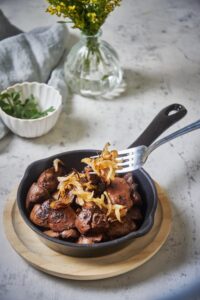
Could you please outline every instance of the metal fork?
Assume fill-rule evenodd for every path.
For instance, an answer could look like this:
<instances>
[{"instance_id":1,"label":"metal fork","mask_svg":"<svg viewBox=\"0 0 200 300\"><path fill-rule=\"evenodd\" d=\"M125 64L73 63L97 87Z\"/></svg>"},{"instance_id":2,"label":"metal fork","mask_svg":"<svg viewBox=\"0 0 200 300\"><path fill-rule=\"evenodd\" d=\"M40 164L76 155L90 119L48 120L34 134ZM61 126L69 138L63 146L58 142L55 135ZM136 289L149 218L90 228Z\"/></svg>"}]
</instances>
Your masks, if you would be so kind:
<instances>
[{"instance_id":1,"label":"metal fork","mask_svg":"<svg viewBox=\"0 0 200 300\"><path fill-rule=\"evenodd\" d=\"M124 150L118 152L119 155L117 159L119 161L118 166L122 169L120 169L115 172L119 174L122 173L126 173L140 168L143 166L151 152L153 151L160 146L178 137L190 132L194 130L200 129L200 120L197 121L192 123L159 140L148 147L147 147L143 145L137 147L131 148Z\"/></svg>"}]
</instances>

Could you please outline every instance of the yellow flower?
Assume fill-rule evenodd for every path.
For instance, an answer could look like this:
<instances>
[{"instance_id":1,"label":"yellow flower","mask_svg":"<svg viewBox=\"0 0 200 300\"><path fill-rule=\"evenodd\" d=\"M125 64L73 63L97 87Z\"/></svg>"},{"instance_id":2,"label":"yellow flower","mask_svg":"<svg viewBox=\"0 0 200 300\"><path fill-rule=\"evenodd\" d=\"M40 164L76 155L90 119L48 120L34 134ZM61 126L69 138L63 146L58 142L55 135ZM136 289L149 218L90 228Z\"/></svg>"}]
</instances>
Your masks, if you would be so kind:
<instances>
[{"instance_id":1,"label":"yellow flower","mask_svg":"<svg viewBox=\"0 0 200 300\"><path fill-rule=\"evenodd\" d=\"M74 4L73 6L71 5L68 6L69 11L74 11L76 7Z\"/></svg>"},{"instance_id":2,"label":"yellow flower","mask_svg":"<svg viewBox=\"0 0 200 300\"><path fill-rule=\"evenodd\" d=\"M53 15L57 12L55 8L51 6L50 5L47 9L47 13L48 12L52 15Z\"/></svg>"},{"instance_id":3,"label":"yellow flower","mask_svg":"<svg viewBox=\"0 0 200 300\"><path fill-rule=\"evenodd\" d=\"M56 6L56 9L59 14L61 11L61 6L57 5L59 6Z\"/></svg>"},{"instance_id":4,"label":"yellow flower","mask_svg":"<svg viewBox=\"0 0 200 300\"><path fill-rule=\"evenodd\" d=\"M95 17L97 17L96 14L97 13L92 12L91 13L87 13L87 15L92 23L95 23L97 18Z\"/></svg>"},{"instance_id":5,"label":"yellow flower","mask_svg":"<svg viewBox=\"0 0 200 300\"><path fill-rule=\"evenodd\" d=\"M50 4L47 10L50 14L55 15L71 20L74 28L78 28L85 33L91 35L96 34L105 21L108 15L114 10L116 6L119 6L122 0L46 0Z\"/></svg>"}]
</instances>

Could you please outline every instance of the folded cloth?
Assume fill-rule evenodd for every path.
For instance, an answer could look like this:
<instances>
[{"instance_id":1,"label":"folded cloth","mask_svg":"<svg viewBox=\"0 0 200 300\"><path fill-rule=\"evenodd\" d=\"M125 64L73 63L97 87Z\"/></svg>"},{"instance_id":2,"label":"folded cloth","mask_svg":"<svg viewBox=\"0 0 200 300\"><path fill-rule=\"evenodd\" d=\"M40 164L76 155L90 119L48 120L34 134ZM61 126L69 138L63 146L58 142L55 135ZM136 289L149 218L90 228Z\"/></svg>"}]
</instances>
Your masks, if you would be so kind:
<instances>
[{"instance_id":1,"label":"folded cloth","mask_svg":"<svg viewBox=\"0 0 200 300\"><path fill-rule=\"evenodd\" d=\"M59 89L63 97L66 97L66 92L67 92L63 74L63 64L61 65L62 58L65 53L65 50L67 45L68 31L65 24L56 24L47 28L39 28L26 33L20 33L21 31L10 23L0 10L0 91L3 90L9 86L19 82L28 81L48 82L55 87Z\"/></svg>"}]
</instances>

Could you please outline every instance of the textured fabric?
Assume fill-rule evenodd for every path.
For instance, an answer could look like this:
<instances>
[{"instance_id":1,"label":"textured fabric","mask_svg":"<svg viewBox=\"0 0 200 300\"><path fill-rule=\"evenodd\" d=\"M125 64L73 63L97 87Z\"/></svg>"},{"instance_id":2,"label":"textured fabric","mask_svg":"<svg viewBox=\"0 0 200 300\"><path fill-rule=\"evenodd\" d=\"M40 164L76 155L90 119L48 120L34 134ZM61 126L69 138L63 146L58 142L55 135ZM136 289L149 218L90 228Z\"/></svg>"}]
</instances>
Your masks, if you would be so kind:
<instances>
[{"instance_id":1,"label":"textured fabric","mask_svg":"<svg viewBox=\"0 0 200 300\"><path fill-rule=\"evenodd\" d=\"M65 50L67 45L68 31L65 24L56 24L51 27L45 28L39 28L27 33L21 33L21 31L10 23L6 18L0 10L0 92L9 86L19 82L30 81L46 82L59 89L65 99L67 90L63 74L63 64L61 64Z\"/></svg>"}]
</instances>

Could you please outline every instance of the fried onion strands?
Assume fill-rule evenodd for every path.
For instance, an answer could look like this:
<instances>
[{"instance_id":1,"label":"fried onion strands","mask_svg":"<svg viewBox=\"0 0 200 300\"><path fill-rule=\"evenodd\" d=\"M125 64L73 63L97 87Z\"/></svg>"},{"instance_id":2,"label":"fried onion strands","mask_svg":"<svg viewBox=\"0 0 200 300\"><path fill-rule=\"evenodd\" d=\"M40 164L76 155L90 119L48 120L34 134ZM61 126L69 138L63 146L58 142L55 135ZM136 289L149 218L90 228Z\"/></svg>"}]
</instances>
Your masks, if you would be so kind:
<instances>
[{"instance_id":1,"label":"fried onion strands","mask_svg":"<svg viewBox=\"0 0 200 300\"><path fill-rule=\"evenodd\" d=\"M56 208L68 205L70 205L76 197L76 203L81 206L88 202L92 202L96 205L101 209L106 212L107 217L112 221L117 220L121 223L121 218L126 215L127 209L122 205L116 204L112 204L108 194L105 192L99 197L95 197L94 194L96 187L88 178L87 173L81 173L74 171L67 176L62 177L58 177L59 185L58 184L57 199L51 203L51 207ZM99 157L95 158L85 158L81 161L85 163L101 178L101 180L108 184L114 179L116 171L118 168L116 158L119 156L116 150L108 151L109 144L107 143Z\"/></svg>"},{"instance_id":2,"label":"fried onion strands","mask_svg":"<svg viewBox=\"0 0 200 300\"><path fill-rule=\"evenodd\" d=\"M82 162L88 164L86 165L90 166L93 171L105 182L109 184L114 179L116 172L119 168L117 163L118 163L117 159L118 155L118 152L115 150L109 151L108 148L110 145L111 144L107 143L104 148L102 152L98 157L94 158L86 158L82 159Z\"/></svg>"}]
</instances>

